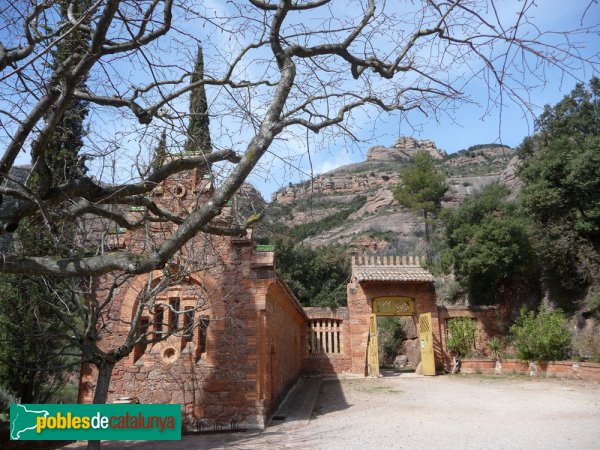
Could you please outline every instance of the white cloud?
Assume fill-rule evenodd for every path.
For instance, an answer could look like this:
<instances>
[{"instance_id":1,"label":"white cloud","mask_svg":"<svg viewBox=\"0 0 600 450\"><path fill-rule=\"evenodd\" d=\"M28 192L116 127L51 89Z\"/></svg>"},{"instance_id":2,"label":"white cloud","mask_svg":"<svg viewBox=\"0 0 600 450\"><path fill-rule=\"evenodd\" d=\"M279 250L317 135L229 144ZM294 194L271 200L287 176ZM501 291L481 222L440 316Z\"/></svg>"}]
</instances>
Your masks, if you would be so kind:
<instances>
[{"instance_id":1,"label":"white cloud","mask_svg":"<svg viewBox=\"0 0 600 450\"><path fill-rule=\"evenodd\" d=\"M321 163L317 170L317 174L323 174L330 171L335 169L344 165L352 164L354 162L352 159L350 154L346 152L341 152L332 158L326 160Z\"/></svg>"}]
</instances>

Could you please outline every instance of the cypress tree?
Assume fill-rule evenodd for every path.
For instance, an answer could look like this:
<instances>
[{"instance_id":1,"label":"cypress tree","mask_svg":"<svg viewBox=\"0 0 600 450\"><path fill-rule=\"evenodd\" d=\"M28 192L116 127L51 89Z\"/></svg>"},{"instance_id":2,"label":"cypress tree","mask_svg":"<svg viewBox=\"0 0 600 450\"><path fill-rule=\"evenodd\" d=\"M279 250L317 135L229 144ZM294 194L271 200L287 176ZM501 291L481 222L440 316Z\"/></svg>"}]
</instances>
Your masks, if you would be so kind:
<instances>
[{"instance_id":1,"label":"cypress tree","mask_svg":"<svg viewBox=\"0 0 600 450\"><path fill-rule=\"evenodd\" d=\"M86 133L84 127L84 121L89 111L88 102L78 99L73 99L64 114L62 121L57 127L49 141L46 151L46 162L52 174L52 184L56 185L78 176L78 169L79 152L83 145L83 139ZM53 69L58 69L70 56L83 55L89 46L90 38L89 34L81 28L76 28L66 38L59 42L53 52ZM78 2L73 2L73 13L75 17L80 16L91 4L91 0L83 0ZM61 16L64 20L68 20L67 13L70 1L62 0L59 3ZM85 88L85 80L79 86Z\"/></svg>"},{"instance_id":2,"label":"cypress tree","mask_svg":"<svg viewBox=\"0 0 600 450\"><path fill-rule=\"evenodd\" d=\"M66 281L57 279L7 274L0 274L0 383L26 403L40 403L48 401L53 393L64 385L66 375L76 360L71 356L64 356L65 351L71 351L71 345L65 338L70 331L66 323L78 319L65 317L66 312L56 305L55 295L60 296L62 303L77 304L78 300ZM79 176L78 160L85 134L84 121L88 113L88 103L78 99L73 99L51 137L46 148L46 163L51 175L51 182L54 186ZM12 244L26 255L55 255L70 256L68 245L74 241L75 227L63 226L52 235L40 217L22 221ZM80 28L76 28L52 50L52 67L55 71L64 64L68 58L83 55L89 45L89 34ZM73 3L73 15L78 18L91 4L91 0L83 0ZM63 21L68 21L67 11L70 1L62 0L58 3ZM29 182L33 188L40 182L34 174ZM85 81L81 81L80 87L85 87Z\"/></svg>"},{"instance_id":3,"label":"cypress tree","mask_svg":"<svg viewBox=\"0 0 600 450\"><path fill-rule=\"evenodd\" d=\"M201 85L191 91L189 112L190 116L188 128L187 140L185 146L185 152L197 152L208 153L212 150L209 127L208 105L204 85ZM204 79L204 70L203 51L201 46L198 46L196 61L194 71L191 78L192 84Z\"/></svg>"}]
</instances>

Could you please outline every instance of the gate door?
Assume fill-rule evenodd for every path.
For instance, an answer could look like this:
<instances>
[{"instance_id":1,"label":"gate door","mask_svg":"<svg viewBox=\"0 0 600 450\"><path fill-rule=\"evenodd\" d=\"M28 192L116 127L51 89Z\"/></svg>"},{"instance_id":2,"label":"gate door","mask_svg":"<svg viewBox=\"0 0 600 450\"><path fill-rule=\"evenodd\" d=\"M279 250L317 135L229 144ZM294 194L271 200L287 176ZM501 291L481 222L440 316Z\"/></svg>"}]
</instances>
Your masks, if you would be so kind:
<instances>
[{"instance_id":1,"label":"gate door","mask_svg":"<svg viewBox=\"0 0 600 450\"><path fill-rule=\"evenodd\" d=\"M377 330L377 317L374 313L369 316L369 329L368 352L368 374L373 377L378 377L379 375L378 345Z\"/></svg>"},{"instance_id":2,"label":"gate door","mask_svg":"<svg viewBox=\"0 0 600 450\"><path fill-rule=\"evenodd\" d=\"M427 313L419 315L419 337L421 350L422 370L423 375L436 375L433 345L433 341L432 324L431 313Z\"/></svg>"}]
</instances>

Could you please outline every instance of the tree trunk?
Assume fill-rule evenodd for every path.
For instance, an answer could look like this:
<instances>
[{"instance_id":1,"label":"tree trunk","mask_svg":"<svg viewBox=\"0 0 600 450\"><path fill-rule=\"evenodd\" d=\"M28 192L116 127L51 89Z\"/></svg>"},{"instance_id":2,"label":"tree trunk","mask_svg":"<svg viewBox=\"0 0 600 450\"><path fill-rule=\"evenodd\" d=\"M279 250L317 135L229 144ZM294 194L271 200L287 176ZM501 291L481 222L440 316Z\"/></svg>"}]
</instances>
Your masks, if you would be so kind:
<instances>
[{"instance_id":1,"label":"tree trunk","mask_svg":"<svg viewBox=\"0 0 600 450\"><path fill-rule=\"evenodd\" d=\"M105 404L107 399L108 392L114 364L105 362L98 367L98 374L93 401L94 404ZM101 447L101 441L93 440L88 441L87 450L99 450Z\"/></svg>"},{"instance_id":2,"label":"tree trunk","mask_svg":"<svg viewBox=\"0 0 600 450\"><path fill-rule=\"evenodd\" d=\"M428 213L425 209L423 212L424 213L425 233L425 238L427 247L426 250L426 260L428 265L431 266L432 264L433 258L431 241L430 234L430 229L429 224Z\"/></svg>"}]
</instances>

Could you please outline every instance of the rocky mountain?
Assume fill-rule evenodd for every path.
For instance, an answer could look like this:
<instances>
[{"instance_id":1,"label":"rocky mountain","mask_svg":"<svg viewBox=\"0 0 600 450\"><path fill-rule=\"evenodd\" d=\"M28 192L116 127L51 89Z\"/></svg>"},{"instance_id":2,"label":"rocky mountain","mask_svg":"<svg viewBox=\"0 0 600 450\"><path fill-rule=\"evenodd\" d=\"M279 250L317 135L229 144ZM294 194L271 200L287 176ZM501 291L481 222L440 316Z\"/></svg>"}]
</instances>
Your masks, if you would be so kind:
<instances>
[{"instance_id":1,"label":"rocky mountain","mask_svg":"<svg viewBox=\"0 0 600 450\"><path fill-rule=\"evenodd\" d=\"M434 142L430 140L418 140L414 138L401 136L392 147L375 146L369 149L367 155L367 160L392 161L408 161L416 152L423 151L427 152L435 159L442 159L447 156L446 152L437 148Z\"/></svg>"},{"instance_id":2,"label":"rocky mountain","mask_svg":"<svg viewBox=\"0 0 600 450\"><path fill-rule=\"evenodd\" d=\"M250 183L244 183L234 197L233 201L234 209L233 207L234 216L240 224L242 223L251 216L260 214L266 209L267 204L259 191Z\"/></svg>"},{"instance_id":3,"label":"rocky mountain","mask_svg":"<svg viewBox=\"0 0 600 450\"><path fill-rule=\"evenodd\" d=\"M266 240L278 237L290 237L312 247L334 243L346 244L360 251L413 254L424 251L422 219L409 210L398 205L393 196L393 189L400 181L399 172L417 151L427 151L436 161L439 169L447 175L448 190L443 202L443 207L452 207L461 203L465 198L492 183L501 183L518 190L519 184L515 175L516 159L513 150L505 146L489 145L477 145L450 155L435 146L434 141L400 137L392 147L376 146L368 149L366 161L341 167L303 183L290 185L273 194L266 218L256 231L256 235Z\"/></svg>"}]
</instances>

